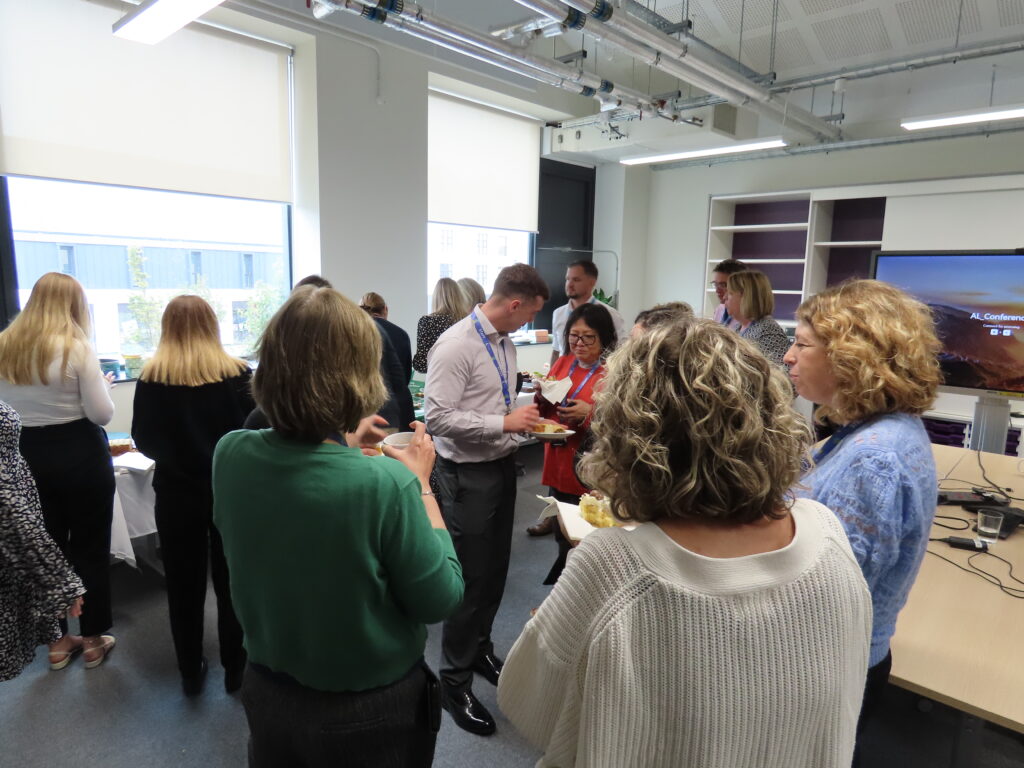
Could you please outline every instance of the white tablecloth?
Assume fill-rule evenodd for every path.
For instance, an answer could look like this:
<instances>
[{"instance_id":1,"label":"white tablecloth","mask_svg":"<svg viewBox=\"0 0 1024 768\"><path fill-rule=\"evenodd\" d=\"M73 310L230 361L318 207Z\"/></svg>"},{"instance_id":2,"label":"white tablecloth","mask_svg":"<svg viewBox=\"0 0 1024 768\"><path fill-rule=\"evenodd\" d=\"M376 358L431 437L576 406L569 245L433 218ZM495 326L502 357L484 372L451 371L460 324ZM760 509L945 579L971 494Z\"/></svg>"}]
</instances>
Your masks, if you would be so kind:
<instances>
[{"instance_id":1,"label":"white tablecloth","mask_svg":"<svg viewBox=\"0 0 1024 768\"><path fill-rule=\"evenodd\" d=\"M115 495L111 535L111 554L117 559L124 561L137 568L136 556L131 540L156 532L155 519L155 494L152 486L153 470L141 471L115 467L115 475L117 491Z\"/></svg>"}]
</instances>

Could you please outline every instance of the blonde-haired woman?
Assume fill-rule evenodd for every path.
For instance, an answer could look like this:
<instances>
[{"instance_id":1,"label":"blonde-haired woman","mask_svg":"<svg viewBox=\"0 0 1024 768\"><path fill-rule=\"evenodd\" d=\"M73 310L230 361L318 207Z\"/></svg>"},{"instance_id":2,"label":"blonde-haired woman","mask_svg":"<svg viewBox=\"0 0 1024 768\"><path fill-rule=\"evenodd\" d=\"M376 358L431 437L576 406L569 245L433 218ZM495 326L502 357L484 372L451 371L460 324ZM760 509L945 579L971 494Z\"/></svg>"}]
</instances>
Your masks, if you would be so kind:
<instances>
[{"instance_id":1,"label":"blonde-haired woman","mask_svg":"<svg viewBox=\"0 0 1024 768\"><path fill-rule=\"evenodd\" d=\"M390 458L364 455L358 445L386 393L379 370L381 338L369 317L353 303L332 289L297 288L269 323L259 342L260 364L254 377L254 395L274 429L230 433L218 444L214 461L215 515L232 573L232 595L248 639L249 665L241 696L250 725L250 766L335 765L429 767L441 716L435 678L422 661L427 624L443 620L460 605L463 595L462 569L427 480L434 462L434 446L420 423L408 449L384 448Z\"/></svg>"},{"instance_id":2,"label":"blonde-haired woman","mask_svg":"<svg viewBox=\"0 0 1024 768\"><path fill-rule=\"evenodd\" d=\"M872 594L873 624L870 659L859 731L869 719L886 685L891 665L890 640L925 553L936 503L936 472L930 441L920 417L933 403L941 377L937 355L940 348L929 308L893 286L875 280L856 280L834 286L803 302L797 310L796 340L785 357L797 393L820 406L815 416L839 428L815 454L815 466L802 478L800 493L832 508L842 522Z\"/></svg>"},{"instance_id":3,"label":"blonde-haired woman","mask_svg":"<svg viewBox=\"0 0 1024 768\"><path fill-rule=\"evenodd\" d=\"M711 320L690 320L657 326L612 354L593 416L594 447L581 463L581 476L607 495L616 518L638 523L637 529L602 528L581 541L552 591L513 647L499 678L498 704L532 744L544 750L540 766L739 768L848 768L852 754L856 720L866 666L871 617L870 597L839 522L822 504L790 496L810 438L805 423L791 407L792 394L783 374L732 331Z\"/></svg>"},{"instance_id":4,"label":"blonde-haired woman","mask_svg":"<svg viewBox=\"0 0 1024 768\"><path fill-rule=\"evenodd\" d=\"M770 281L764 273L756 270L744 270L728 276L724 305L731 319L739 324L739 335L755 345L770 361L781 367L790 342L785 332L772 316L774 309L774 298Z\"/></svg>"},{"instance_id":5,"label":"blonde-haired woman","mask_svg":"<svg viewBox=\"0 0 1024 768\"><path fill-rule=\"evenodd\" d=\"M88 305L82 286L71 276L54 272L44 274L34 286L25 307L0 336L0 399L11 405L22 418L20 448L38 488L46 528L85 585L86 593L80 621L81 637L68 634L66 620L60 620L61 638L50 645L50 669L63 669L75 654L82 652L87 669L101 665L114 646L115 638L104 633L112 626L109 571L110 536L115 484L108 443L102 426L110 421L115 410L108 391L112 377L103 375L91 344Z\"/></svg>"},{"instance_id":6,"label":"blonde-haired woman","mask_svg":"<svg viewBox=\"0 0 1024 768\"><path fill-rule=\"evenodd\" d=\"M470 310L471 312L477 305L486 302L486 295L482 286L475 280L465 276L457 281L459 286L462 290L466 301L467 315Z\"/></svg>"},{"instance_id":7,"label":"blonde-haired woman","mask_svg":"<svg viewBox=\"0 0 1024 768\"><path fill-rule=\"evenodd\" d=\"M242 644L242 632L231 604L228 573L220 537L212 522L212 459L215 446L224 433L240 428L254 405L250 390L251 371L245 361L231 356L222 348L218 321L211 305L196 295L174 297L163 312L160 342L152 359L144 367L135 391L132 434L139 450L156 461L153 484L156 495L156 522L162 548L171 630L185 694L194 695L201 691L208 664L203 655L203 628L208 561L217 602L220 658L225 671L224 684L228 692L239 689L246 659Z\"/></svg>"},{"instance_id":8,"label":"blonde-haired woman","mask_svg":"<svg viewBox=\"0 0 1024 768\"><path fill-rule=\"evenodd\" d=\"M427 373L427 355L439 337L456 322L468 315L472 308L467 305L466 296L456 281L443 276L436 284L432 296L432 313L419 318L417 327L416 350L413 360L413 368L420 373Z\"/></svg>"}]
</instances>

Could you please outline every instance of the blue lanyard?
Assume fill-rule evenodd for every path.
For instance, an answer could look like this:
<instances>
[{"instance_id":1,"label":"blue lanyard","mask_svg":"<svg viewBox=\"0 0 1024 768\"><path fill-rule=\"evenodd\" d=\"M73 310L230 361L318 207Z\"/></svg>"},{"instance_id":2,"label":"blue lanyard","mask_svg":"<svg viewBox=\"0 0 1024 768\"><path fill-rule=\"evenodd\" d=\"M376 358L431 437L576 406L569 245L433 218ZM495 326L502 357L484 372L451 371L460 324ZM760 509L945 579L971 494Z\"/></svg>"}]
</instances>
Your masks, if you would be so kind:
<instances>
[{"instance_id":1,"label":"blue lanyard","mask_svg":"<svg viewBox=\"0 0 1024 768\"><path fill-rule=\"evenodd\" d=\"M564 398L561 404L566 405L569 400L574 400L579 395L595 372L601 367L596 361L589 371L587 375L575 390ZM578 361L574 360L568 373L569 380L576 369L578 365Z\"/></svg>"},{"instance_id":2,"label":"blue lanyard","mask_svg":"<svg viewBox=\"0 0 1024 768\"><path fill-rule=\"evenodd\" d=\"M507 360L507 350L505 353L505 371L503 372L497 360L492 346L474 310L471 314L475 327L490 357L499 376L507 413L511 413L512 409L512 402L510 394Z\"/></svg>"},{"instance_id":3,"label":"blue lanyard","mask_svg":"<svg viewBox=\"0 0 1024 768\"><path fill-rule=\"evenodd\" d=\"M818 464L834 450L848 436L865 424L867 420L861 420L852 422L841 427L833 433L813 457L813 461Z\"/></svg>"}]
</instances>

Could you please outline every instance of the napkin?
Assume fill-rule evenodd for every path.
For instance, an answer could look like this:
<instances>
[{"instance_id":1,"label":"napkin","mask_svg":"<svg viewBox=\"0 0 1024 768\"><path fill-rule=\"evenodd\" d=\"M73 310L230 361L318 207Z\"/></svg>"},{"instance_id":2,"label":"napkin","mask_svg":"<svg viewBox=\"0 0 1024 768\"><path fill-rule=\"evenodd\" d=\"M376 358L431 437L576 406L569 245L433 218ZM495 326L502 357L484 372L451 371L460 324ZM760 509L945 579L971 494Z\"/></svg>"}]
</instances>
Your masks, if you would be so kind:
<instances>
[{"instance_id":1,"label":"napkin","mask_svg":"<svg viewBox=\"0 0 1024 768\"><path fill-rule=\"evenodd\" d=\"M566 378L555 380L539 380L540 390L541 396L551 404L559 404L566 396L569 392L572 385L571 379L567 377Z\"/></svg>"}]
</instances>

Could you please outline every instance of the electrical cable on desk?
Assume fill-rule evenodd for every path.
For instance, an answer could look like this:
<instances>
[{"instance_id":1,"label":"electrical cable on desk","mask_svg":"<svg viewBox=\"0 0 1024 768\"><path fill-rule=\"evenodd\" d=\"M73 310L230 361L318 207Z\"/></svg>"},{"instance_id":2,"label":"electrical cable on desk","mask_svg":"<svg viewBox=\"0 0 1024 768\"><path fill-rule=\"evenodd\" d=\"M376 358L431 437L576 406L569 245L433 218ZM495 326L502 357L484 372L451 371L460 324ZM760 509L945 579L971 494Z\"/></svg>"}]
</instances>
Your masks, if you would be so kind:
<instances>
[{"instance_id":1,"label":"electrical cable on desk","mask_svg":"<svg viewBox=\"0 0 1024 768\"><path fill-rule=\"evenodd\" d=\"M976 552L968 557L967 562L970 568L966 568L958 563L927 548L926 552L970 574L977 576L990 583L997 585L1000 591L1015 599L1024 599L1024 588L1017 588L1003 584L999 577L980 568L972 562L975 557L987 554L1010 565L1010 578L1019 583L1024 583L1012 575L1012 564L998 556L986 551ZM948 543L948 539L932 539L928 541L944 542Z\"/></svg>"},{"instance_id":2,"label":"electrical cable on desk","mask_svg":"<svg viewBox=\"0 0 1024 768\"><path fill-rule=\"evenodd\" d=\"M968 530L971 526L970 521L956 516L948 515L935 515L933 524L939 527L951 530ZM954 520L964 524L961 526L957 526L939 522L937 522L939 519ZM944 541L944 539L930 539L930 541Z\"/></svg>"},{"instance_id":3,"label":"electrical cable on desk","mask_svg":"<svg viewBox=\"0 0 1024 768\"><path fill-rule=\"evenodd\" d=\"M1011 496L1001 487L997 485L988 477L981 460L981 449L979 448L976 453L977 462L983 478L990 488L996 491L1005 498L1008 502L1012 500L1017 501L1024 500L1024 498Z\"/></svg>"}]
</instances>

